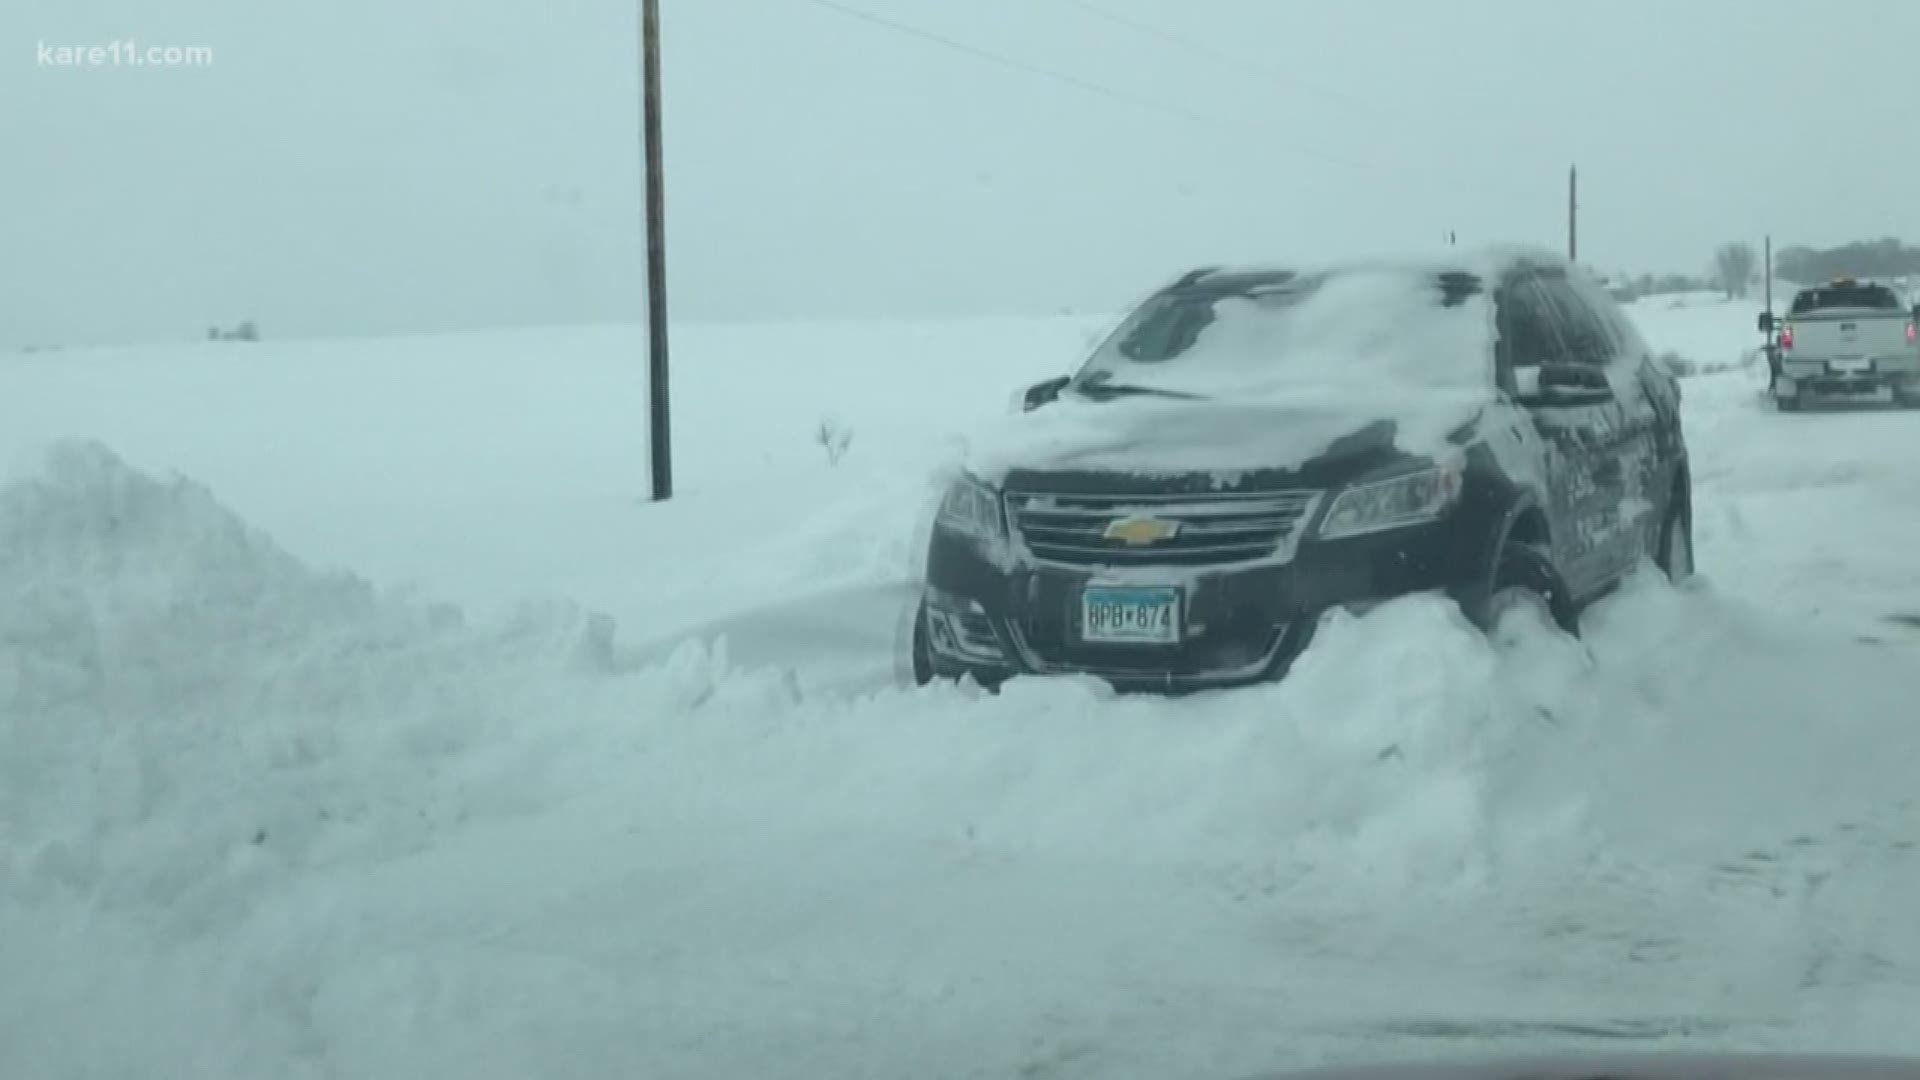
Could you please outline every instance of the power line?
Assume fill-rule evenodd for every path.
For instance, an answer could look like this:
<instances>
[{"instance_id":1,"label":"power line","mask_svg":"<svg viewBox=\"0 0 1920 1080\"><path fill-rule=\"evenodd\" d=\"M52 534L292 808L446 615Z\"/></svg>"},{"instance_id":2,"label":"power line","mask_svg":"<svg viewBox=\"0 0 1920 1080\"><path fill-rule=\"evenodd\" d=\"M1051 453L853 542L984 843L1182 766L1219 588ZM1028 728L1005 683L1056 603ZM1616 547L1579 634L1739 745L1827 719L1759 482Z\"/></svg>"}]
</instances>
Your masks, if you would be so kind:
<instances>
[{"instance_id":1,"label":"power line","mask_svg":"<svg viewBox=\"0 0 1920 1080\"><path fill-rule=\"evenodd\" d=\"M1058 4L1171 45L1213 62L1235 68L1242 72L1278 85L1341 104L1379 120L1391 122L1397 119L1422 127L1426 126L1419 118L1401 110L1391 110L1358 97L1301 79L1280 69L1250 61L1197 40L1109 10L1086 0L1053 0ZM1428 181L1435 179L1430 173L1388 166L1369 166ZM1481 189L1486 185L1456 185Z\"/></svg>"},{"instance_id":2,"label":"power line","mask_svg":"<svg viewBox=\"0 0 1920 1080\"><path fill-rule=\"evenodd\" d=\"M1181 119L1197 129L1213 129L1211 134L1232 136L1231 149L1244 155L1250 148L1379 175L1392 176L1420 187L1443 187L1484 195L1492 186L1509 187L1507 182L1469 182L1439 174L1430 160L1412 168L1360 160L1278 139L1266 131L1249 143L1249 125L1206 114L1190 108L1119 89L1037 63L1025 61L836 0L806 0L823 10L952 51L1003 69L1041 78L1132 107ZM1060 0L1072 6L1213 57L1245 68L1249 65L1201 44L1103 10L1082 0ZM1297 80L1253 64L1250 69L1265 72L1266 76L1346 103L1385 119L1383 112L1365 102ZM1540 195L1552 188L1525 186L1528 196ZM1523 189L1518 184L1509 188L1517 197Z\"/></svg>"},{"instance_id":3,"label":"power line","mask_svg":"<svg viewBox=\"0 0 1920 1080\"><path fill-rule=\"evenodd\" d=\"M1339 102L1377 116L1384 116L1379 109L1364 101L1344 93L1299 79L1275 68L1252 62L1214 48L1202 42L1108 10L1083 0L1054 0L1060 4L1194 53L1213 61L1237 68L1246 73L1332 101Z\"/></svg>"},{"instance_id":4,"label":"power line","mask_svg":"<svg viewBox=\"0 0 1920 1080\"><path fill-rule=\"evenodd\" d=\"M1067 73L1021 60L949 38L930 31L833 0L805 0L814 5L880 27L949 49L995 65L1053 81L1136 107L1179 118L1199 125L1224 129L1238 136L1245 133L1245 127L1177 105L1123 91ZM1280 152L1359 170L1381 170L1383 166L1292 145L1280 145Z\"/></svg>"},{"instance_id":5,"label":"power line","mask_svg":"<svg viewBox=\"0 0 1920 1080\"><path fill-rule=\"evenodd\" d=\"M1033 64L948 38L930 31L831 0L806 0L811 3L849 17L914 37L1002 67L1051 80L1124 103L1198 122L1208 122L1208 118L1179 106L1141 97L1072 75Z\"/></svg>"}]
</instances>

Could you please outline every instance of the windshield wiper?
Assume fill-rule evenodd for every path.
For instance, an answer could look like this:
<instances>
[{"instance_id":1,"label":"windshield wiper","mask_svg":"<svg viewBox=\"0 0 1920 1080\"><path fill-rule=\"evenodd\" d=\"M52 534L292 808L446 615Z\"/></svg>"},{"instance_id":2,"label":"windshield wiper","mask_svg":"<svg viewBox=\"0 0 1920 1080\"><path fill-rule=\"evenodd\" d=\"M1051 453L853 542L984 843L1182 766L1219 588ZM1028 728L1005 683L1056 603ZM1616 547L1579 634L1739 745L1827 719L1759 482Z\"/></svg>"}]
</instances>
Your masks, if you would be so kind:
<instances>
[{"instance_id":1,"label":"windshield wiper","mask_svg":"<svg viewBox=\"0 0 1920 1080\"><path fill-rule=\"evenodd\" d=\"M1202 395L1168 389L1130 384L1112 383L1108 372L1100 372L1070 386L1071 390L1081 396L1096 400L1107 397L1132 396L1156 396L1184 400L1202 400Z\"/></svg>"}]
</instances>

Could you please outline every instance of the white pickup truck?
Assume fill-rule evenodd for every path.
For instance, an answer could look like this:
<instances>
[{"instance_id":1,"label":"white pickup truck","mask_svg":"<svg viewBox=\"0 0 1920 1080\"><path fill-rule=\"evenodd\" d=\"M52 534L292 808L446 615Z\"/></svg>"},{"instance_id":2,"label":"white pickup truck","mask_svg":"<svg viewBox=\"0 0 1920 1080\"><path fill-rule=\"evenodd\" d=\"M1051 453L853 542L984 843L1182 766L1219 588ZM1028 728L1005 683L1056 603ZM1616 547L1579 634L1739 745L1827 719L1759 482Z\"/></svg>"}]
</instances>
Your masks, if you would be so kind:
<instances>
[{"instance_id":1,"label":"white pickup truck","mask_svg":"<svg viewBox=\"0 0 1920 1080\"><path fill-rule=\"evenodd\" d=\"M1773 336L1770 349L1773 371L1772 394L1780 410L1791 411L1820 400L1892 402L1920 408L1920 342L1916 342L1916 324L1920 322L1920 306L1908 306L1893 288L1880 283L1844 278L1797 292L1784 319L1763 311L1758 322L1762 332Z\"/></svg>"}]
</instances>

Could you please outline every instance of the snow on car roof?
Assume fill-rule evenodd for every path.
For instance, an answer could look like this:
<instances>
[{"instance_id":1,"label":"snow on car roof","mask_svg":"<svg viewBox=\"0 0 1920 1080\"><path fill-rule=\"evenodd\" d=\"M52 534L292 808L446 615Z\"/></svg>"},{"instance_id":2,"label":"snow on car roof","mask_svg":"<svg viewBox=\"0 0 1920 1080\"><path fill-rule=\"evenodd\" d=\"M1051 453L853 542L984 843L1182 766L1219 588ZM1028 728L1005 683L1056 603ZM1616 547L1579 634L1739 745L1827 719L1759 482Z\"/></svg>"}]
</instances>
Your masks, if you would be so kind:
<instances>
[{"instance_id":1,"label":"snow on car roof","mask_svg":"<svg viewBox=\"0 0 1920 1080\"><path fill-rule=\"evenodd\" d=\"M1525 245L1488 245L1396 256L1385 255L1359 260L1325 261L1304 260L1298 263L1264 262L1229 264L1207 268L1203 280L1224 276L1398 271L1427 274L1466 273L1490 280L1510 271L1526 267L1572 269L1571 265L1563 255L1544 248Z\"/></svg>"}]
</instances>

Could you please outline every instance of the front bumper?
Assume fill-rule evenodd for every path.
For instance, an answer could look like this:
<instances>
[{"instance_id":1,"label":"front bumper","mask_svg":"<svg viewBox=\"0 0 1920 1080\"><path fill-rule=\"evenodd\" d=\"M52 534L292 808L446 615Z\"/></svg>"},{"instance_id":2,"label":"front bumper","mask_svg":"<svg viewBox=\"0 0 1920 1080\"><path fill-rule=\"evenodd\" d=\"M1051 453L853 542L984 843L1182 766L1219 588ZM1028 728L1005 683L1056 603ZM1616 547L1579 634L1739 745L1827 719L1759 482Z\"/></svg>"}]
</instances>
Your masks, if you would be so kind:
<instances>
[{"instance_id":1,"label":"front bumper","mask_svg":"<svg viewBox=\"0 0 1920 1080\"><path fill-rule=\"evenodd\" d=\"M1214 567L1130 566L1118 573L1091 566L1067 566L987 552L971 538L936 531L930 548L924 606L926 652L932 674L943 679L969 676L988 686L1022 675L1082 674L1097 677L1120 690L1171 693L1240 686L1279 678L1309 643L1323 615L1334 609L1362 610L1390 597L1454 587L1481 578L1482 534L1459 517L1337 542L1304 542L1283 561ZM1179 590L1182 635L1175 644L1105 644L1085 640L1080 601L1087 586L1118 581L1130 585L1167 585Z\"/></svg>"}]
</instances>

